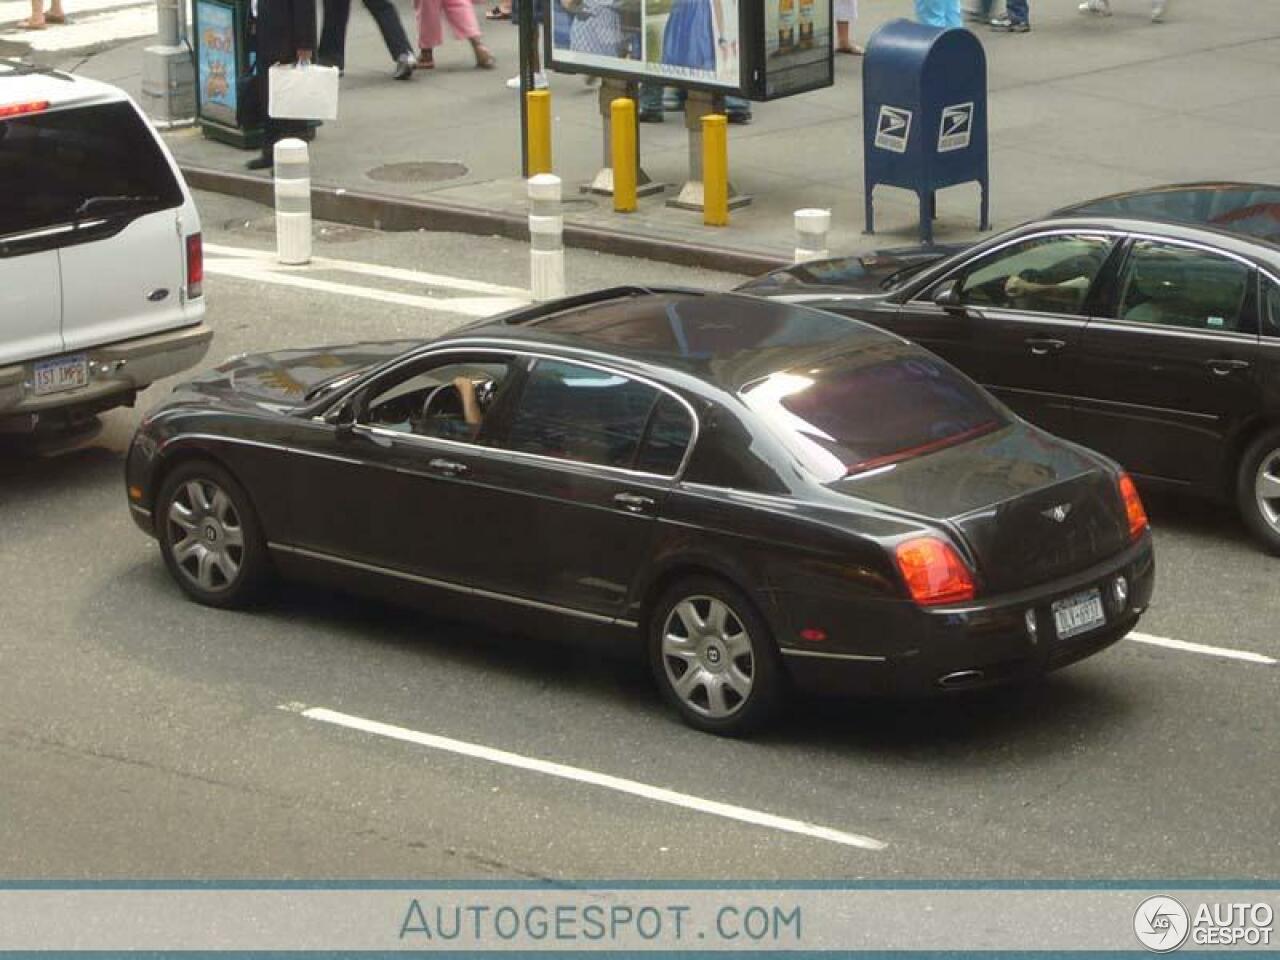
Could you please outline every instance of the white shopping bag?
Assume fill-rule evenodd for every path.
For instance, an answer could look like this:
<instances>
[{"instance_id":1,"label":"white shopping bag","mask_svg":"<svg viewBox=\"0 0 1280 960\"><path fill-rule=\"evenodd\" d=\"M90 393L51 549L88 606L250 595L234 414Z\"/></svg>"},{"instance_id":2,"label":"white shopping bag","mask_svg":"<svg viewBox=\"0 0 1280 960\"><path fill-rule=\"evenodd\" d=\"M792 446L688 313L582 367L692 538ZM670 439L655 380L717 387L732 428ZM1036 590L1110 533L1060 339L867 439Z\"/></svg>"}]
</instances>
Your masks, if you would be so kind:
<instances>
[{"instance_id":1,"label":"white shopping bag","mask_svg":"<svg viewBox=\"0 0 1280 960\"><path fill-rule=\"evenodd\" d=\"M269 74L269 113L271 117L281 119L332 120L337 119L340 70L335 67L312 65L272 65Z\"/></svg>"}]
</instances>

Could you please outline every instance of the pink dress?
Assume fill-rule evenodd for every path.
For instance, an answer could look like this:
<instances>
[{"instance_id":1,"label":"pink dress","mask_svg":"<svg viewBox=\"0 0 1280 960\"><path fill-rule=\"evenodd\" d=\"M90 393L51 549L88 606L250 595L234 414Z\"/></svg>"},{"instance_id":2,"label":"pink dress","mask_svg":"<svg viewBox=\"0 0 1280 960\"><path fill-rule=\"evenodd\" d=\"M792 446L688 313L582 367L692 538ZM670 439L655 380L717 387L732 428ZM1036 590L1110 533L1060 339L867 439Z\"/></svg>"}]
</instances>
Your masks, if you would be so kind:
<instances>
[{"instance_id":1,"label":"pink dress","mask_svg":"<svg viewBox=\"0 0 1280 960\"><path fill-rule=\"evenodd\" d=\"M471 0L414 0L419 37L419 46L423 49L432 49L443 44L443 34L442 15L447 18L455 37L459 39L469 39L480 36L480 32Z\"/></svg>"}]
</instances>

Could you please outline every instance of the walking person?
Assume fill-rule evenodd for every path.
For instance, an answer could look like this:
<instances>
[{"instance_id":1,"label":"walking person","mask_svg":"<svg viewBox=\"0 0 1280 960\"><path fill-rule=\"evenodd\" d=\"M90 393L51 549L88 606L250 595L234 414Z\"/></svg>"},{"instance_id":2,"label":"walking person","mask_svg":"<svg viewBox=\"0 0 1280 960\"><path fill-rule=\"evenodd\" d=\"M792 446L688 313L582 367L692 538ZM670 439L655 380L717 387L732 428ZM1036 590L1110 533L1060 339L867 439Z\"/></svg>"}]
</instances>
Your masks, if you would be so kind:
<instances>
[{"instance_id":1,"label":"walking person","mask_svg":"<svg viewBox=\"0 0 1280 960\"><path fill-rule=\"evenodd\" d=\"M274 161L274 147L276 142L287 137L305 135L308 128L307 120L272 119L268 107L270 100L269 82L270 66L277 64L310 63L316 42L316 20L313 0L255 0L251 5L249 28L256 64L253 87L257 94L259 111L263 119L263 141L261 154L247 163L247 168L255 170L272 168Z\"/></svg>"},{"instance_id":2,"label":"walking person","mask_svg":"<svg viewBox=\"0 0 1280 960\"><path fill-rule=\"evenodd\" d=\"M1015 33L1026 33L1030 31L1028 0L1006 0L1006 11L1004 15L991 20L990 25L993 30Z\"/></svg>"},{"instance_id":3,"label":"walking person","mask_svg":"<svg viewBox=\"0 0 1280 960\"><path fill-rule=\"evenodd\" d=\"M835 48L836 53L860 56L865 52L862 47L852 42L851 37L851 31L852 23L857 19L857 0L834 0L834 17L836 22L837 36Z\"/></svg>"},{"instance_id":4,"label":"walking person","mask_svg":"<svg viewBox=\"0 0 1280 960\"><path fill-rule=\"evenodd\" d=\"M957 28L962 26L963 22L960 5L960 0L915 0L916 19L923 24L946 28Z\"/></svg>"},{"instance_id":5,"label":"walking person","mask_svg":"<svg viewBox=\"0 0 1280 960\"><path fill-rule=\"evenodd\" d=\"M538 39L540 32L539 28L544 16L543 0L524 0L533 4L533 18L534 26L531 41L532 48L530 52L533 69L533 89L545 89L548 85L546 74L541 68ZM513 0L510 7L510 15L513 25L519 27L519 11L518 0ZM518 73L506 81L507 88L519 90L521 86L521 77Z\"/></svg>"},{"instance_id":6,"label":"walking person","mask_svg":"<svg viewBox=\"0 0 1280 960\"><path fill-rule=\"evenodd\" d=\"M52 24L62 25L68 22L60 0L52 0L48 12L44 8L44 0L31 0L31 14L29 18L18 23L19 29L32 30L41 30Z\"/></svg>"},{"instance_id":7,"label":"walking person","mask_svg":"<svg viewBox=\"0 0 1280 960\"><path fill-rule=\"evenodd\" d=\"M411 79L415 64L412 45L392 0L363 0L364 5L373 17L394 63L393 77L398 80ZM317 59L324 64L345 70L345 43L352 0L323 0L323 25Z\"/></svg>"},{"instance_id":8,"label":"walking person","mask_svg":"<svg viewBox=\"0 0 1280 960\"><path fill-rule=\"evenodd\" d=\"M1086 0L1077 7L1083 13L1104 16L1111 16L1111 9L1110 0ZM1167 10L1167 0L1152 0L1151 7L1151 22L1161 22Z\"/></svg>"},{"instance_id":9,"label":"walking person","mask_svg":"<svg viewBox=\"0 0 1280 960\"><path fill-rule=\"evenodd\" d=\"M418 69L433 69L435 65L433 50L443 43L443 19L447 18L455 38L469 40L477 68L492 69L496 64L495 57L483 41L471 0L414 0L420 50L417 62Z\"/></svg>"}]
</instances>

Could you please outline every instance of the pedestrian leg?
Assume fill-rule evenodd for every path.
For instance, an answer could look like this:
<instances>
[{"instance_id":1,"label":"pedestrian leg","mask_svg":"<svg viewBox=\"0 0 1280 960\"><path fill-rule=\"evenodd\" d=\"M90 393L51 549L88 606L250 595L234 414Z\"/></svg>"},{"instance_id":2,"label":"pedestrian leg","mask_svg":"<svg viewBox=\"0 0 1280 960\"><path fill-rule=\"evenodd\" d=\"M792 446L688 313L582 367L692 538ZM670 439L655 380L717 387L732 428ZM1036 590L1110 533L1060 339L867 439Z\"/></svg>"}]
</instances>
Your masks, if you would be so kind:
<instances>
[{"instance_id":1,"label":"pedestrian leg","mask_svg":"<svg viewBox=\"0 0 1280 960\"><path fill-rule=\"evenodd\" d=\"M412 46L396 9L390 0L363 0L366 7L374 18L389 53L396 63L395 78L406 79L411 75L415 59L412 54Z\"/></svg>"},{"instance_id":2,"label":"pedestrian leg","mask_svg":"<svg viewBox=\"0 0 1280 960\"><path fill-rule=\"evenodd\" d=\"M318 48L316 52L318 62L343 69L345 56L345 43L350 11L350 0L322 0L323 24Z\"/></svg>"},{"instance_id":3,"label":"pedestrian leg","mask_svg":"<svg viewBox=\"0 0 1280 960\"><path fill-rule=\"evenodd\" d=\"M420 50L417 62L418 69L434 69L433 50L443 43L443 31L441 17L441 0L414 0L415 15Z\"/></svg>"}]
</instances>

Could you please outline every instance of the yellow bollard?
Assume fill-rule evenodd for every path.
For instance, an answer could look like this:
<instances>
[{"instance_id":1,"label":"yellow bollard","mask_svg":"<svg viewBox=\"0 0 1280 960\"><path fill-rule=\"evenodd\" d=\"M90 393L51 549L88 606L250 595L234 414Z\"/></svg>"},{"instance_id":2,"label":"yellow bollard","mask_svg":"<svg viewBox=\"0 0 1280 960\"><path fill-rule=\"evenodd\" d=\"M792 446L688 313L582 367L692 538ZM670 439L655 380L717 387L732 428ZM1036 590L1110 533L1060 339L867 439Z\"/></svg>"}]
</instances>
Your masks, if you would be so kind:
<instances>
[{"instance_id":1,"label":"yellow bollard","mask_svg":"<svg viewBox=\"0 0 1280 960\"><path fill-rule=\"evenodd\" d=\"M615 212L635 212L637 208L636 129L636 101L623 97L611 101L611 165L613 173L613 196Z\"/></svg>"},{"instance_id":2,"label":"yellow bollard","mask_svg":"<svg viewBox=\"0 0 1280 960\"><path fill-rule=\"evenodd\" d=\"M551 116L551 99L549 90L534 90L527 92L528 133L527 155L530 176L552 173Z\"/></svg>"},{"instance_id":3,"label":"yellow bollard","mask_svg":"<svg viewBox=\"0 0 1280 960\"><path fill-rule=\"evenodd\" d=\"M711 114L702 117L703 154L704 224L712 226L725 226L729 225L727 134L727 117L722 114Z\"/></svg>"}]
</instances>

